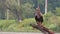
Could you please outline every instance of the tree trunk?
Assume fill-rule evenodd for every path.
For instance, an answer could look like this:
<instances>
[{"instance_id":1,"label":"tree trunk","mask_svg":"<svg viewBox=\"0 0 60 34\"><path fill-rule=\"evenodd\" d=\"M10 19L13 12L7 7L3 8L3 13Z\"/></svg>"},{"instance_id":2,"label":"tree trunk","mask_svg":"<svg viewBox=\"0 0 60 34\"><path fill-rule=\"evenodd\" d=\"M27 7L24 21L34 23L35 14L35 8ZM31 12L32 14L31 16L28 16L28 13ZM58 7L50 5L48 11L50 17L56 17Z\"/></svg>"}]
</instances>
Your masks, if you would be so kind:
<instances>
[{"instance_id":1,"label":"tree trunk","mask_svg":"<svg viewBox=\"0 0 60 34\"><path fill-rule=\"evenodd\" d=\"M47 13L47 0L45 0L45 16Z\"/></svg>"},{"instance_id":2,"label":"tree trunk","mask_svg":"<svg viewBox=\"0 0 60 34\"><path fill-rule=\"evenodd\" d=\"M23 21L22 20L21 16L19 11L16 10L17 20L19 22Z\"/></svg>"},{"instance_id":3,"label":"tree trunk","mask_svg":"<svg viewBox=\"0 0 60 34\"><path fill-rule=\"evenodd\" d=\"M7 20L9 20L9 9L7 9Z\"/></svg>"}]
</instances>

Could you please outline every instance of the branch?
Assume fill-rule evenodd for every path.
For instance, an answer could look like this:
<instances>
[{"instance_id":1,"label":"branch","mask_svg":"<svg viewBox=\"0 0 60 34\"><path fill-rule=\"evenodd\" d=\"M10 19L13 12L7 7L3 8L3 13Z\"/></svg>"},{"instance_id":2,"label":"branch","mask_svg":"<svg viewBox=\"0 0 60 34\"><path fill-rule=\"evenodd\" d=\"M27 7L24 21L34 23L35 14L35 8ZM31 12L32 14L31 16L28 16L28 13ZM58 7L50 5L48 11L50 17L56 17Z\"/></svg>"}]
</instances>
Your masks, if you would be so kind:
<instances>
[{"instance_id":1,"label":"branch","mask_svg":"<svg viewBox=\"0 0 60 34\"><path fill-rule=\"evenodd\" d=\"M43 29L38 26L34 24L30 24L31 27L32 25L32 27L37 29L43 32L44 32L46 31L42 30Z\"/></svg>"},{"instance_id":2,"label":"branch","mask_svg":"<svg viewBox=\"0 0 60 34\"><path fill-rule=\"evenodd\" d=\"M53 32L47 28L43 26L41 27L38 26L34 24L30 24L31 27L32 25L32 27L37 29L43 32L43 33L54 34L54 32Z\"/></svg>"}]
</instances>

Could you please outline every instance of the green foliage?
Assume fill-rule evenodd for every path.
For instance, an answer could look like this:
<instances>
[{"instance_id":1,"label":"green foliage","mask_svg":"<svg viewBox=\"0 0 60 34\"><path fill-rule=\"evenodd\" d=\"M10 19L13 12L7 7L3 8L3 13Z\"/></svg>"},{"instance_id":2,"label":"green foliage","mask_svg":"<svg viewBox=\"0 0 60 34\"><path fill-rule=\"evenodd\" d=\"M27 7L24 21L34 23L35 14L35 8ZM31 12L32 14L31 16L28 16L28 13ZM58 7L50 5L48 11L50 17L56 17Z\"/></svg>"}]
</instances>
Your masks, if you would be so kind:
<instances>
[{"instance_id":1,"label":"green foliage","mask_svg":"<svg viewBox=\"0 0 60 34\"><path fill-rule=\"evenodd\" d=\"M34 11L33 6L33 5L29 3L23 3L25 4L21 6L22 16L24 18L30 18L34 16L35 9Z\"/></svg>"},{"instance_id":2,"label":"green foliage","mask_svg":"<svg viewBox=\"0 0 60 34\"><path fill-rule=\"evenodd\" d=\"M33 1L33 0L0 0L0 11L1 13L0 13L0 18L5 18L6 19L6 11L7 11L7 8L6 7L10 8L11 10L9 10L9 17L11 20L12 18L14 19L17 18L17 15L16 15L16 10L18 11L20 17L21 16L22 18L31 18L31 17L34 17L33 13L34 14L35 11L33 7L34 7L33 5L35 4L35 5L37 5L38 2L42 11L44 11L44 6L45 6L45 0L35 0ZM56 15L59 15L59 9L57 9L56 7L60 7L60 4L59 3L60 3L60 0L48 0L48 10L49 12L53 12L53 10L54 10L54 12ZM37 3L35 1L37 1ZM55 8L56 10L54 10ZM28 12L28 11L30 11ZM34 2L35 2L35 3ZM36 6L35 6L36 7ZM57 10L58 10L58 11ZM58 13L57 13L58 12ZM12 16L11 16L12 15Z\"/></svg>"},{"instance_id":3,"label":"green foliage","mask_svg":"<svg viewBox=\"0 0 60 34\"><path fill-rule=\"evenodd\" d=\"M24 27L27 26L31 26L29 25L32 24L36 23L34 19L33 17L33 19L31 18L29 19L25 19L21 22L19 26L23 25L22 26Z\"/></svg>"},{"instance_id":4,"label":"green foliage","mask_svg":"<svg viewBox=\"0 0 60 34\"><path fill-rule=\"evenodd\" d=\"M44 2L46 1L42 0L38 0L38 3L44 5Z\"/></svg>"},{"instance_id":5,"label":"green foliage","mask_svg":"<svg viewBox=\"0 0 60 34\"><path fill-rule=\"evenodd\" d=\"M4 30L7 31L7 29L13 22L13 24L16 23L14 20L0 20L0 28L3 32ZM10 22L9 23L9 21L10 21Z\"/></svg>"},{"instance_id":6,"label":"green foliage","mask_svg":"<svg viewBox=\"0 0 60 34\"><path fill-rule=\"evenodd\" d=\"M60 0L48 0L48 10L50 11L55 10L56 7L60 7L60 3L59 5Z\"/></svg>"},{"instance_id":7,"label":"green foliage","mask_svg":"<svg viewBox=\"0 0 60 34\"><path fill-rule=\"evenodd\" d=\"M44 23L43 24L48 28L56 32L60 32L59 29L60 31L59 27L60 29L60 24L59 26L60 22L60 16L57 16L53 14L50 12L48 12L47 15L44 15Z\"/></svg>"},{"instance_id":8,"label":"green foliage","mask_svg":"<svg viewBox=\"0 0 60 34\"><path fill-rule=\"evenodd\" d=\"M60 8L56 7L56 10L54 10L54 14L58 16L60 16Z\"/></svg>"},{"instance_id":9,"label":"green foliage","mask_svg":"<svg viewBox=\"0 0 60 34\"><path fill-rule=\"evenodd\" d=\"M14 20L0 20L0 27L1 31L8 32L30 32L28 31L33 32L35 31L35 32L39 30L34 31L36 30L32 30L34 29L29 25L32 24L36 23L34 19L35 18L29 18L31 19L26 19L21 22L20 24L16 23L16 21Z\"/></svg>"},{"instance_id":10,"label":"green foliage","mask_svg":"<svg viewBox=\"0 0 60 34\"><path fill-rule=\"evenodd\" d=\"M45 21L48 20L51 16L55 16L50 12L48 12L45 16L44 14Z\"/></svg>"},{"instance_id":11,"label":"green foliage","mask_svg":"<svg viewBox=\"0 0 60 34\"><path fill-rule=\"evenodd\" d=\"M4 32L6 31L11 32L41 32L39 30L35 29L34 29L29 25L32 24L36 24L35 19L33 18L28 18L30 19L25 19L20 23L19 24L15 22L17 21L13 20L0 20L0 27L1 31L5 31ZM60 20L59 17L60 19L60 17L57 16L57 17L50 16L47 21L45 18L43 23L44 25L44 26L56 32L60 32L60 28L59 30L60 26L60 24L59 26L60 22L60 21L57 20Z\"/></svg>"}]
</instances>

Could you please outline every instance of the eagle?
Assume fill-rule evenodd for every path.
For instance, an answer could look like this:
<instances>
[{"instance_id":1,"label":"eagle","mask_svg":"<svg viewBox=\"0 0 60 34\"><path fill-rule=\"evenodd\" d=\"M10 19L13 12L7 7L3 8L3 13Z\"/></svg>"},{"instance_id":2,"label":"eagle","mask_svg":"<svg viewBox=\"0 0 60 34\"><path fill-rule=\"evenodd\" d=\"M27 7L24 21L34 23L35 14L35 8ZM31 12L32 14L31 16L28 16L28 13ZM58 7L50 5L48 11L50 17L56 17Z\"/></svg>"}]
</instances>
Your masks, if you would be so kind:
<instances>
[{"instance_id":1,"label":"eagle","mask_svg":"<svg viewBox=\"0 0 60 34\"><path fill-rule=\"evenodd\" d=\"M43 21L43 16L39 7L39 6L36 8L35 17L36 22L38 22L42 23Z\"/></svg>"}]
</instances>

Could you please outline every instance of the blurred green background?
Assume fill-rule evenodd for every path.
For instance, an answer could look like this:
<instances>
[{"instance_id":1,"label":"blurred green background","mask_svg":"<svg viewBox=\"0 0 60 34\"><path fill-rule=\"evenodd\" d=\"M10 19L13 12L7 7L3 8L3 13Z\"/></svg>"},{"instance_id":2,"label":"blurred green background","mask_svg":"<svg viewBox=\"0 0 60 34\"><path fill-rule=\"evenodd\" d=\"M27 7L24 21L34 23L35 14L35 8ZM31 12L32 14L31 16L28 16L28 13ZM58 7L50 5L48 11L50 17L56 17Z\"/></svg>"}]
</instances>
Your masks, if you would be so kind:
<instances>
[{"instance_id":1,"label":"blurred green background","mask_svg":"<svg viewBox=\"0 0 60 34\"><path fill-rule=\"evenodd\" d=\"M34 18L34 16L35 10L38 4L39 4L39 6L41 10L41 11L43 14L44 20L43 25L48 28L54 31L55 32L60 32L60 0L49 0L47 1L48 3L47 7L48 5L47 9L47 14L45 16L45 0L0 0L0 31L3 32L41 32L39 30L35 29L34 29L29 25L32 24L36 24L36 22Z\"/></svg>"}]
</instances>

